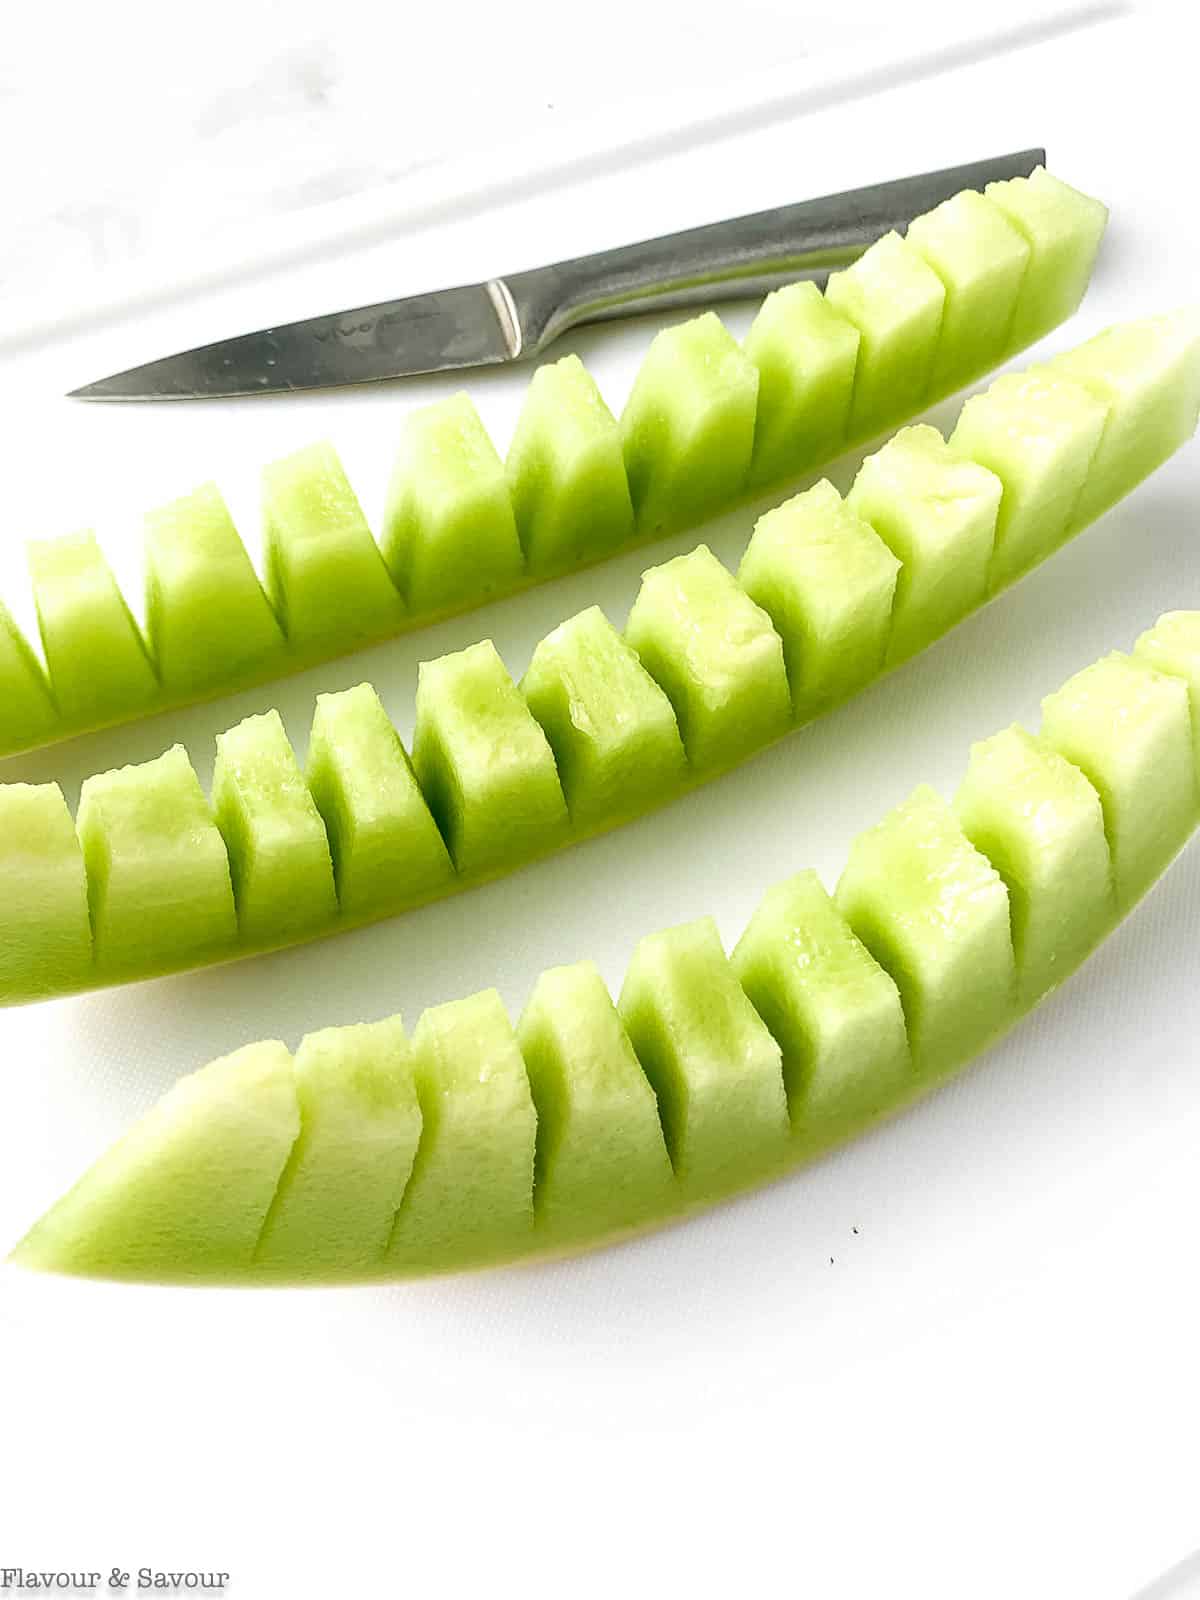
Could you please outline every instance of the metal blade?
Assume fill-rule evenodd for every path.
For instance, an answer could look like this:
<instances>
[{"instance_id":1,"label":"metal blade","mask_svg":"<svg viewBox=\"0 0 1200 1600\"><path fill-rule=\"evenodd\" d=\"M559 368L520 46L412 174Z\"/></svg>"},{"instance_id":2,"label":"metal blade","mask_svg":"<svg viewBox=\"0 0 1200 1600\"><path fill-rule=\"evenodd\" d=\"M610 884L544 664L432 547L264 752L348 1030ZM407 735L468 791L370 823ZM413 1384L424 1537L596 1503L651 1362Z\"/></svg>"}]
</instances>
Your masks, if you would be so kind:
<instances>
[{"instance_id":1,"label":"metal blade","mask_svg":"<svg viewBox=\"0 0 1200 1600\"><path fill-rule=\"evenodd\" d=\"M72 391L72 397L91 400L151 400L243 396L376 381L442 370L496 364L512 360L520 347L498 286L479 284L430 293L283 325L209 344L119 373Z\"/></svg>"}]
</instances>

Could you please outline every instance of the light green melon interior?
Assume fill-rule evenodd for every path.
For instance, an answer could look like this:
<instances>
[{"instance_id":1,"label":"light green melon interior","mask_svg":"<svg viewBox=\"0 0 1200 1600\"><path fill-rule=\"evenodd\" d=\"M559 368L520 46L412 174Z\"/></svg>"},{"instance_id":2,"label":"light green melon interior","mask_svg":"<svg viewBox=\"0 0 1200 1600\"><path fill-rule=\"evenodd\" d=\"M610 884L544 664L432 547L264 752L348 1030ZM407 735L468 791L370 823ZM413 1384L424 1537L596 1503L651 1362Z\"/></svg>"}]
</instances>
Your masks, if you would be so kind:
<instances>
[{"instance_id":1,"label":"light green melon interior","mask_svg":"<svg viewBox=\"0 0 1200 1600\"><path fill-rule=\"evenodd\" d=\"M311 734L308 777L301 776L277 716L254 719L222 737L215 795L224 841L181 751L165 759L185 770L197 849L161 790L164 772L156 763L88 780L80 816L97 954L86 972L45 977L15 961L0 973L0 1004L228 959L336 932L460 891L669 802L822 713L956 623L993 592L995 529L1013 486L1024 507L1055 506L1047 545L1060 543L1074 489L1054 497L1048 480L1053 460L1083 461L1082 418L1096 437L1093 392L1042 366L1030 402L1046 433L1022 424L1030 469L1009 444L995 472L927 427L907 428L865 462L846 501L824 482L763 516L735 578L705 546L648 571L622 636L595 607L565 622L538 645L519 689L489 641L421 666L412 765L383 706L368 685L320 701ZM1181 772L1181 727L1194 713L1194 679L1167 691L1150 745ZM1018 389L1001 379L1002 403L975 413L976 438L1001 435ZM1126 899L1157 866L1154 854L1125 871L1140 849L1128 841L1116 850ZM0 941L34 936L26 909L0 892ZM1190 383L1164 355L1159 321L1147 329L1148 361L1164 383ZM1126 753L1094 778L1116 816ZM1184 826L1191 800L1163 787L1155 798ZM1185 623L1175 623L1173 659L1196 659ZM50 946L59 936L49 901L38 934ZM1198 365L1200 352L1186 327L1178 334ZM230 919L230 861L240 933ZM68 944L76 937L67 917L60 934Z\"/></svg>"},{"instance_id":2,"label":"light green melon interior","mask_svg":"<svg viewBox=\"0 0 1200 1600\"><path fill-rule=\"evenodd\" d=\"M909 1103L1002 1034L1101 941L1132 902L1109 897L1109 843L1119 870L1127 838L1161 868L1200 819L1194 802L1179 816L1157 802L1163 751L1134 731L1132 760L1114 773L1112 727L1147 716L1158 734L1159 700L1141 710L1130 679L1170 682L1180 692L1189 784L1198 764L1187 707L1188 679L1109 657L1047 699L1047 724L1038 738L1013 728L976 747L954 808L926 787L853 842L835 897L804 871L770 889L729 959L708 918L649 936L635 948L616 1008L597 970L587 963L543 973L515 1030L495 990L425 1011L408 1047L398 1021L311 1035L292 1059L280 1043L253 1046L184 1080L28 1232L13 1259L44 1270L111 1278L242 1283L361 1281L483 1266L590 1245L662 1223L777 1175ZM1092 713L1072 723L1078 764L1054 750L1055 700L1079 704L1083 679ZM1107 800L1085 768L1123 796L1115 834Z\"/></svg>"}]
</instances>

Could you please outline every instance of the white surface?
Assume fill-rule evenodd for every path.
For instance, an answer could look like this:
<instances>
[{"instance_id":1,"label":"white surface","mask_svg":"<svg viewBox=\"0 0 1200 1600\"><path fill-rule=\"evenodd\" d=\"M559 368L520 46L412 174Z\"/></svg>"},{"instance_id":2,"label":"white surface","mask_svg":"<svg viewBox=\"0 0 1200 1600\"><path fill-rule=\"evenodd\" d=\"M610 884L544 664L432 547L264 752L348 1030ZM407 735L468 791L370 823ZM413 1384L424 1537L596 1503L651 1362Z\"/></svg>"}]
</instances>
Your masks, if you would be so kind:
<instances>
[{"instance_id":1,"label":"white surface","mask_svg":"<svg viewBox=\"0 0 1200 1600\"><path fill-rule=\"evenodd\" d=\"M1200 859L1196 849L1074 982L971 1073L905 1118L808 1172L685 1226L578 1262L392 1289L263 1294L140 1290L0 1275L1 1566L227 1569L235 1596L631 1594L1124 1600L1199 1544L1194 1459L1200 1409L1194 1378L1200 1311L1193 1243L1200 1188L1195 949ZM461 900L326 944L227 969L0 1016L0 1240L8 1241L177 1075L243 1040L422 1007L495 981L515 1012L543 965L592 955L615 987L638 934L710 910L732 941L768 883L805 864L835 878L852 835L924 779L952 789L973 739L1035 714L1039 697L1109 648L1124 647L1165 608L1199 604L1194 505L1200 458L1194 447L1022 587L846 709L667 812ZM56 342L7 364L1 389L7 527L29 533L95 520L125 574L136 572L136 513L214 474L251 527L258 462L328 432L376 513L398 415L456 385L448 380L286 401L137 410L70 407L61 390L108 370L243 326L450 280L861 181L1044 141L1059 172L1111 201L1115 219L1092 296L1053 346L1193 296L1200 235L1193 199L1190 55L1159 32L1120 21L942 78L665 155L630 175L598 174L437 228ZM284 684L11 763L4 777L60 777L73 798L84 774L184 740L206 777L216 730L276 702L302 750L314 693L371 677L407 734L416 661L490 633L515 673L548 627L593 600L622 621L647 558L638 555ZM645 324L583 335L575 341L618 406L651 329ZM469 384L502 446L515 416L522 379L493 372ZM736 560L751 526L742 514L706 530L718 554Z\"/></svg>"}]
</instances>

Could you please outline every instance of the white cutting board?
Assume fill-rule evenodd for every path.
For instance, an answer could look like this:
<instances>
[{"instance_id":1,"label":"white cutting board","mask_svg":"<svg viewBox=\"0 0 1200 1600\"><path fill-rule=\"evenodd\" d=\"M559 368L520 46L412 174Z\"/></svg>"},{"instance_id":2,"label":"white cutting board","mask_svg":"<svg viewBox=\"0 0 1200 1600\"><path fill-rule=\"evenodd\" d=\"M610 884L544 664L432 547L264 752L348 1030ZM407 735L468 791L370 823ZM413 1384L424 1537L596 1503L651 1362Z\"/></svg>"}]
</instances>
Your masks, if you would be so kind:
<instances>
[{"instance_id":1,"label":"white cutting board","mask_svg":"<svg viewBox=\"0 0 1200 1600\"><path fill-rule=\"evenodd\" d=\"M234 1595L674 1594L1004 1600L1125 1600L1200 1543L1194 1463L1200 1300L1193 1239L1200 1202L1197 948L1200 852L1196 847L1079 977L971 1072L907 1116L805 1173L686 1225L576 1262L386 1289L253 1293L132 1289L0 1274L0 1566L225 1569ZM376 516L399 417L461 378L279 401L154 408L83 408L60 399L64 388L181 346L271 321L460 280L874 179L1043 142L1058 173L1111 202L1114 220L1091 296L1050 348L1195 296L1200 235L1195 199L1192 55L1162 20L1117 20L885 90L870 74L781 100L742 84L729 125L667 138L435 214L421 207L353 249L310 249L301 262L12 346L0 382L6 522L3 588L19 582L17 535L94 523L135 590L138 512L215 475L244 527L253 527L258 463L329 434ZM664 813L465 898L337 940L239 966L0 1015L0 1243L6 1244L180 1074L245 1040L404 1011L496 984L515 1014L541 967L591 955L615 988L640 933L711 911L732 943L767 885L805 864L835 881L851 837L924 779L952 791L973 739L1036 714L1039 697L1173 607L1200 605L1195 447L1002 601L844 710ZM61 779L73 800L84 775L184 741L207 778L216 730L277 703L302 754L314 693L371 678L407 736L416 662L490 634L515 675L550 626L592 601L622 622L648 558L642 553L285 683L10 763L4 778ZM574 341L618 407L654 323L583 333ZM503 448L525 376L490 372L466 380ZM737 514L705 530L718 554L735 562L751 527ZM689 534L660 546L663 559L696 543Z\"/></svg>"}]
</instances>

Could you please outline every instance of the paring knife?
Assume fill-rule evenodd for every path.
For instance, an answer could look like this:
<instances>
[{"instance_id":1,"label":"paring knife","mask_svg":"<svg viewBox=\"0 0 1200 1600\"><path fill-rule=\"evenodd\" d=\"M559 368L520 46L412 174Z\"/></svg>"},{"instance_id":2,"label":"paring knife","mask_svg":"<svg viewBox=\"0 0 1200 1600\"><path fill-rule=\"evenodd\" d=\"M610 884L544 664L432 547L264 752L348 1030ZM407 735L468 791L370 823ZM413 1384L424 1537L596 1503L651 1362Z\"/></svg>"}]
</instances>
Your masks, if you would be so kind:
<instances>
[{"instance_id":1,"label":"paring knife","mask_svg":"<svg viewBox=\"0 0 1200 1600\"><path fill-rule=\"evenodd\" d=\"M647 311L756 296L799 278L822 280L891 229L904 229L911 220L963 189L1029 173L1046 159L1044 149L1030 149L723 221L487 281L299 321L224 340L133 368L73 391L73 397L94 400L160 400L264 394L377 381L431 372L506 363L534 357L570 327Z\"/></svg>"}]
</instances>

